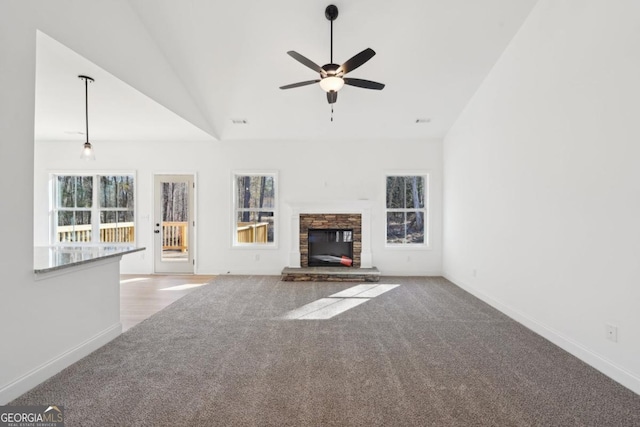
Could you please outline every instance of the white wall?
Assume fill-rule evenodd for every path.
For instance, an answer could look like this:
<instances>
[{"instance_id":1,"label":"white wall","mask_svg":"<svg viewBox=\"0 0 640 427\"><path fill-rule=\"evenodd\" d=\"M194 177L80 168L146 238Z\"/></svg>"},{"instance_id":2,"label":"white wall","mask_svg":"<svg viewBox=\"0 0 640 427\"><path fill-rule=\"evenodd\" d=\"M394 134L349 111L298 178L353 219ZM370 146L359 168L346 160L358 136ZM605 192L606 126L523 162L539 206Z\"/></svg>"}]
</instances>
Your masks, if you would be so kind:
<instances>
[{"instance_id":1,"label":"white wall","mask_svg":"<svg viewBox=\"0 0 640 427\"><path fill-rule=\"evenodd\" d=\"M117 283L118 263L108 263L97 267L91 285L86 282L87 272L76 272L39 281L35 280L33 271L34 145L34 117L36 30L42 30L132 84L138 80L138 88L156 99L167 98L163 104L198 123L198 112L180 90L178 82L156 47L148 39L128 3L120 0L104 1L59 0L55 2L43 1L0 1L0 165L3 176L0 186L3 195L0 219L4 244L0 250L0 336L2 341L0 355L0 404L4 404L20 393L91 349L94 343L103 342L118 333L119 320L117 314L118 288ZM127 60L135 57L139 62Z\"/></svg>"},{"instance_id":2,"label":"white wall","mask_svg":"<svg viewBox=\"0 0 640 427\"><path fill-rule=\"evenodd\" d=\"M636 126L640 111L640 33L638 25L640 3L635 0L602 1L598 0L541 0L444 141L444 269L446 276L640 394L640 215L640 127ZM605 323L618 326L618 343L605 340Z\"/></svg>"},{"instance_id":3,"label":"white wall","mask_svg":"<svg viewBox=\"0 0 640 427\"><path fill-rule=\"evenodd\" d=\"M153 235L153 174L158 173L194 173L197 181L196 272L202 274L278 274L288 265L291 240L291 217L287 215L287 203L312 200L341 201L369 200L372 205L372 248L373 264L385 275L441 275L442 252L441 248L442 162L441 141L306 141L196 142L182 143L122 142L96 143L97 160L88 164L78 159L78 143L45 142L36 143L35 198L36 242L46 244L48 240L48 176L51 171L110 170L137 172L137 194L138 244L150 248L144 252L129 255L123 258L122 271L129 273L153 273L152 241ZM274 249L231 248L232 172L249 170L277 171L278 175L279 217L278 247ZM429 171L431 179L431 220L432 244L430 250L401 250L384 248L385 173L398 171ZM317 154L326 155L324 159L317 159Z\"/></svg>"}]
</instances>

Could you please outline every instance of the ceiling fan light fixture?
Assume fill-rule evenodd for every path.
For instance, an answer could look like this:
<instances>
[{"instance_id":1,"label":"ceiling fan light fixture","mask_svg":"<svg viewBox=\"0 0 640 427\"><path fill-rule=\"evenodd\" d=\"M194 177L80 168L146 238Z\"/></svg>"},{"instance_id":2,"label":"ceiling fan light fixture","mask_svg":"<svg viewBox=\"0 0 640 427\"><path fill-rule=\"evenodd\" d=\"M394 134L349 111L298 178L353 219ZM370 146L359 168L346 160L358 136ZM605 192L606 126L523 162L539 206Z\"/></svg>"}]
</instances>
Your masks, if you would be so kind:
<instances>
[{"instance_id":1,"label":"ceiling fan light fixture","mask_svg":"<svg viewBox=\"0 0 640 427\"><path fill-rule=\"evenodd\" d=\"M327 76L320 81L319 84L322 89L327 92L335 91L336 92L340 90L344 85L344 81L342 78L334 76Z\"/></svg>"},{"instance_id":2,"label":"ceiling fan light fixture","mask_svg":"<svg viewBox=\"0 0 640 427\"><path fill-rule=\"evenodd\" d=\"M382 90L386 85L373 81L348 77L344 76L367 62L376 54L373 49L367 48L352 57L341 65L334 63L333 56L333 22L338 16L338 8L334 5L329 5L325 10L325 16L330 22L330 62L321 66L293 50L287 52L288 55L303 65L319 74L319 79L303 81L296 83L280 86L281 90L296 88L317 83L326 93L327 102L331 105L331 110L332 114L331 121L333 121L333 106L337 101L337 95L339 90L345 85L367 89L378 90Z\"/></svg>"}]
</instances>

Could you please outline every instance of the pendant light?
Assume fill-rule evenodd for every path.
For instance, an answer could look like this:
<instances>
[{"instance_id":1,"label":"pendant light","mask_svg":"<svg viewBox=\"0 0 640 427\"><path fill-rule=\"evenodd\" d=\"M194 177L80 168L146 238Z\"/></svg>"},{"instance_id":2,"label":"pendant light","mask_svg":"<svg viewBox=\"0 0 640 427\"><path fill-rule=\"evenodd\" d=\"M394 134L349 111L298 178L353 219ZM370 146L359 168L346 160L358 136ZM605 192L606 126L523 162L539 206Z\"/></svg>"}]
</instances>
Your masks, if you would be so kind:
<instances>
[{"instance_id":1,"label":"pendant light","mask_svg":"<svg viewBox=\"0 0 640 427\"><path fill-rule=\"evenodd\" d=\"M78 78L85 81L85 108L86 130L86 138L80 158L86 161L95 160L95 153L91 143L89 141L88 113L88 82L94 82L94 79L88 76L83 75L79 75Z\"/></svg>"}]
</instances>

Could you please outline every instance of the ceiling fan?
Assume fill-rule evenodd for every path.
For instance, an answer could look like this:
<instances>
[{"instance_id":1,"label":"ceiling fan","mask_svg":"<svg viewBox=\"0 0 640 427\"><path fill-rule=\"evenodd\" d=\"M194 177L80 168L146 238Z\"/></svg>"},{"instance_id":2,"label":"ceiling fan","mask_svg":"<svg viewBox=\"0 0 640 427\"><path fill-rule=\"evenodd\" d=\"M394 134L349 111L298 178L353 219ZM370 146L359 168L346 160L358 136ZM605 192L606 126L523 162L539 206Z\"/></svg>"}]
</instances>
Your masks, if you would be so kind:
<instances>
[{"instance_id":1,"label":"ceiling fan","mask_svg":"<svg viewBox=\"0 0 640 427\"><path fill-rule=\"evenodd\" d=\"M386 85L373 81L355 78L343 77L348 73L363 65L376 54L370 47L357 54L341 65L333 63L333 22L338 16L338 8L334 5L328 5L325 11L325 16L331 23L331 34L330 63L326 64L321 67L312 61L300 54L294 51L288 51L287 54L297 60L297 61L320 74L320 78L291 84L279 87L282 89L289 89L319 83L320 87L326 91L328 103L333 105L337 100L337 93L345 84L348 85L367 89L382 90Z\"/></svg>"}]
</instances>

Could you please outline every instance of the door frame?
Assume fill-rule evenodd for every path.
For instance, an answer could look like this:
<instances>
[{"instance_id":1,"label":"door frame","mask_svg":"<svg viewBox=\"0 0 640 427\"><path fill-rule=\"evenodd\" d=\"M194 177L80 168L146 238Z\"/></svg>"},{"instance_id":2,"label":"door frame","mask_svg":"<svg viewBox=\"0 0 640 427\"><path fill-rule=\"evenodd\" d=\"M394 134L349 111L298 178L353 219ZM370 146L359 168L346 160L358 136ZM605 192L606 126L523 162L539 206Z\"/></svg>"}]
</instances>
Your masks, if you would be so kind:
<instances>
[{"instance_id":1,"label":"door frame","mask_svg":"<svg viewBox=\"0 0 640 427\"><path fill-rule=\"evenodd\" d=\"M151 228L153 261L152 259L153 270L155 274L196 274L196 255L197 239L195 229L197 222L196 216L197 196L197 175L192 172L154 172L152 180L152 219ZM155 224L162 221L156 222L160 213L158 203L159 204L157 183L162 179L170 182L172 178L178 178L180 183L186 181L191 184L189 201L190 205L189 209L188 234L188 259L186 263L180 265L180 267L190 266L190 268L179 268L174 271L169 268L160 268L158 263L162 254L162 249L158 244L155 231L157 228ZM179 264L173 264L178 266Z\"/></svg>"}]
</instances>

